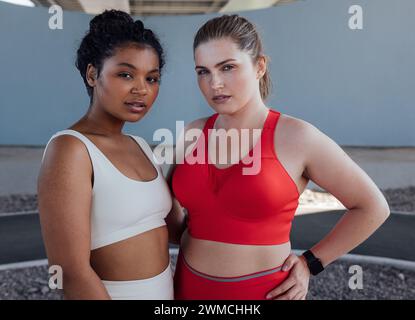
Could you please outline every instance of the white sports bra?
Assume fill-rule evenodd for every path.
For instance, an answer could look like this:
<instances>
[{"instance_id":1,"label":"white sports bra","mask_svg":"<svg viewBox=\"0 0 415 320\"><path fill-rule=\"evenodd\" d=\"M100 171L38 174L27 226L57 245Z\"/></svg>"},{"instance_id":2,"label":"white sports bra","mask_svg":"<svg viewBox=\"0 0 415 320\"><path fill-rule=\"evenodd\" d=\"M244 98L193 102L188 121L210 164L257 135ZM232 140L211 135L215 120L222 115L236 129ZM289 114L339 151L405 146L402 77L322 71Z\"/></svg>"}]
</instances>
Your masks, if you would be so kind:
<instances>
[{"instance_id":1,"label":"white sports bra","mask_svg":"<svg viewBox=\"0 0 415 320\"><path fill-rule=\"evenodd\" d=\"M99 248L137 235L166 224L164 219L172 207L171 195L167 184L158 165L157 160L148 144L140 137L130 135L136 142L157 170L157 177L150 181L139 181L130 178L121 173L99 149L87 137L76 131L68 129L55 133L46 145L45 152L51 140L60 135L71 135L76 137L84 143L88 151L92 163L94 178L92 193L91 220L91 250Z\"/></svg>"}]
</instances>

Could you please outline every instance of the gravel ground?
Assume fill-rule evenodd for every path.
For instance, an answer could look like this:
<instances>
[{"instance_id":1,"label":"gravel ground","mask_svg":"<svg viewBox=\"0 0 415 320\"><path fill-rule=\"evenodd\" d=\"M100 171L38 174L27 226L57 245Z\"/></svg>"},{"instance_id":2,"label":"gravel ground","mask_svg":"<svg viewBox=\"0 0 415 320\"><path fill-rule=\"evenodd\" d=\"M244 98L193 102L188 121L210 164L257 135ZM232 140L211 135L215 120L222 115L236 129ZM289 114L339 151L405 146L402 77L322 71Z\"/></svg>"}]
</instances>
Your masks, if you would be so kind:
<instances>
[{"instance_id":1,"label":"gravel ground","mask_svg":"<svg viewBox=\"0 0 415 320\"><path fill-rule=\"evenodd\" d=\"M415 214L415 186L404 188L381 190L387 200L392 211L411 212ZM23 194L21 195L0 196L0 214L9 212L28 211L37 210L37 195ZM306 189L301 196L300 200L300 204L323 204L338 203L338 200L329 193L316 191L308 189Z\"/></svg>"},{"instance_id":2,"label":"gravel ground","mask_svg":"<svg viewBox=\"0 0 415 320\"><path fill-rule=\"evenodd\" d=\"M363 288L353 290L348 287L349 278L353 275L348 272L350 266L355 263L343 261L337 261L328 266L325 271L316 277L311 278L309 287L308 300L395 300L404 299L415 300L415 271L402 270L394 267L385 266L363 263L359 264L363 271ZM62 299L61 290L51 290L48 286L48 275L46 266L0 271L0 300L33 300L44 299L53 300ZM172 259L172 265L175 266L175 255Z\"/></svg>"},{"instance_id":3,"label":"gravel ground","mask_svg":"<svg viewBox=\"0 0 415 320\"><path fill-rule=\"evenodd\" d=\"M391 209L392 210L415 213L415 187L412 186L407 188L387 189L382 191Z\"/></svg>"},{"instance_id":4,"label":"gravel ground","mask_svg":"<svg viewBox=\"0 0 415 320\"><path fill-rule=\"evenodd\" d=\"M30 211L37 210L37 195L29 194L14 194L7 196L0 196L0 213L8 213L13 212Z\"/></svg>"},{"instance_id":5,"label":"gravel ground","mask_svg":"<svg viewBox=\"0 0 415 320\"><path fill-rule=\"evenodd\" d=\"M363 289L351 290L348 285L349 278L353 275L348 273L349 267L353 264L343 261L337 261L329 266L322 274L310 280L309 294L306 298L311 300L330 299L408 299L415 300L415 271L402 270L398 268L364 263L359 264L363 270ZM0 300L8 299L62 299L60 290L49 290L47 266L0 271ZM382 190L389 204L392 211L411 212L415 214L415 187ZM0 213L37 210L37 195L20 195L0 196ZM338 201L328 193L306 189L300 199L300 204L330 204ZM174 266L175 257L171 260Z\"/></svg>"}]
</instances>

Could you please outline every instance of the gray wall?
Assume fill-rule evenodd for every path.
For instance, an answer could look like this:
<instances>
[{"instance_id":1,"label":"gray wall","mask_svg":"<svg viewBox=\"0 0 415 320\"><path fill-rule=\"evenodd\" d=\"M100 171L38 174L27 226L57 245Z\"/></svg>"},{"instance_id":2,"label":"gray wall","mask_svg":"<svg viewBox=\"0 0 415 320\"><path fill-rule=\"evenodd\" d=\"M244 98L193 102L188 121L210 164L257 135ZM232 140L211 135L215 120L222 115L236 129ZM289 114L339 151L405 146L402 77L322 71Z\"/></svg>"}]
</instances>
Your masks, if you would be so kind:
<instances>
[{"instance_id":1,"label":"gray wall","mask_svg":"<svg viewBox=\"0 0 415 320\"><path fill-rule=\"evenodd\" d=\"M263 36L266 51L272 60L270 67L275 91L269 100L269 105L282 112L309 121L342 145L369 146L415 146L415 62L415 0L354 0L307 0L263 10L241 13L257 24ZM74 12L64 12L64 30L49 30L48 25L49 14L46 8L26 8L0 2L0 145L44 145L52 133L67 127L83 115L87 108L88 98L81 78L74 66L75 53L80 40L87 29L91 16ZM161 128L175 129L175 120L189 121L212 113L198 90L192 56L192 37L199 26L213 15L149 18L143 21L158 33L167 51L167 64L159 97L149 115L138 123L126 125L126 131L143 136L151 143L154 130ZM348 28L348 7L354 4L362 5L364 12L364 30L353 31Z\"/></svg>"}]
</instances>

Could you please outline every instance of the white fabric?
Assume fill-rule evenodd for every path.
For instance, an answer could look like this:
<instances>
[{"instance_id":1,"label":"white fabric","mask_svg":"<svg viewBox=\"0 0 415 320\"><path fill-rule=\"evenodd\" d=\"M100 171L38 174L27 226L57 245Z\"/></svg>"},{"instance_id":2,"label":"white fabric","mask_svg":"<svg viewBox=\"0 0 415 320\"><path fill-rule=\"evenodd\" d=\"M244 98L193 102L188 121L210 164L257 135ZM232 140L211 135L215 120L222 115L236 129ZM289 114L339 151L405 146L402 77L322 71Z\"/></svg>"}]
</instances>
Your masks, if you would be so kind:
<instances>
[{"instance_id":1,"label":"white fabric","mask_svg":"<svg viewBox=\"0 0 415 320\"><path fill-rule=\"evenodd\" d=\"M139 181L129 178L120 172L98 148L85 136L75 130L62 130L53 135L45 148L45 152L50 141L59 135L68 135L75 136L85 144L91 160L94 176L91 212L91 250L99 248L137 235L166 224L164 219L171 209L172 201L168 186L157 163L157 160L145 140L136 136L131 136L156 168L158 176L149 182Z\"/></svg>"},{"instance_id":2,"label":"white fabric","mask_svg":"<svg viewBox=\"0 0 415 320\"><path fill-rule=\"evenodd\" d=\"M173 275L170 263L163 272L153 277L145 279L129 281L110 281L102 280L103 283L112 300L174 300L173 279Z\"/></svg>"}]
</instances>

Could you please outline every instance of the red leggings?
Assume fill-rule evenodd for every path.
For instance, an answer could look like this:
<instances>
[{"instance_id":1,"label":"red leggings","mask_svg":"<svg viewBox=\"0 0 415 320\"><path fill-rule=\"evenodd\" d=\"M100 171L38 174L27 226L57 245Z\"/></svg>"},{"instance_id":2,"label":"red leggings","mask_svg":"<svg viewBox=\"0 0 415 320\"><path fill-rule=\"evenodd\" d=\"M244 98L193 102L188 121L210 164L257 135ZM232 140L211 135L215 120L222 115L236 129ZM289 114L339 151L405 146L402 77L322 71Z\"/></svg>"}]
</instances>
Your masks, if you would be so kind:
<instances>
[{"instance_id":1,"label":"red leggings","mask_svg":"<svg viewBox=\"0 0 415 320\"><path fill-rule=\"evenodd\" d=\"M217 277L204 274L190 267L186 262L181 252L179 250L174 277L174 283L175 299L180 300L264 300L266 296L269 292L280 284L288 277L289 273L281 270L280 266L272 269L236 277Z\"/></svg>"}]
</instances>

